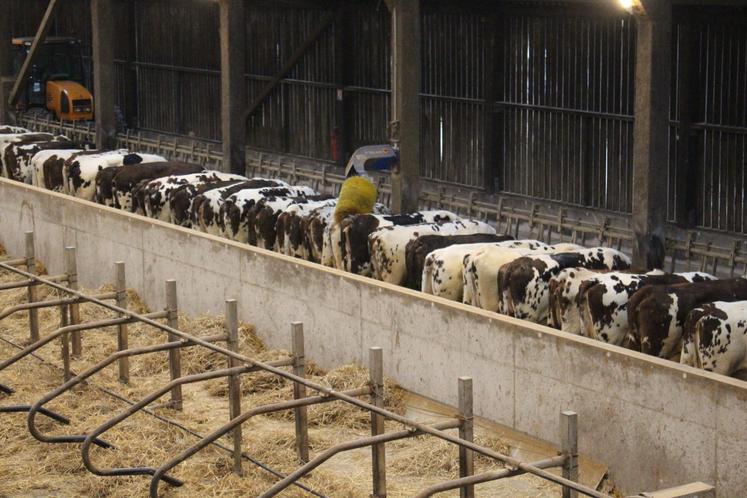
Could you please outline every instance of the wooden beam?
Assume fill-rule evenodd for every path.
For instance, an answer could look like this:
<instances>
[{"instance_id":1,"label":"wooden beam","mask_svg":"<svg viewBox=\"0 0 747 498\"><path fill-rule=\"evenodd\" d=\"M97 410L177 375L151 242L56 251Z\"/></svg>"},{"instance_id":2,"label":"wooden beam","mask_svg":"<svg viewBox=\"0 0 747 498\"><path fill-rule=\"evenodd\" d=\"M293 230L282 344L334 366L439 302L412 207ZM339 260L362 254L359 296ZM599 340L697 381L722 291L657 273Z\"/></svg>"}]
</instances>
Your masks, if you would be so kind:
<instances>
[{"instance_id":1,"label":"wooden beam","mask_svg":"<svg viewBox=\"0 0 747 498\"><path fill-rule=\"evenodd\" d=\"M664 254L663 248L667 206L667 171L669 155L669 117L671 73L672 8L670 0L649 0L645 6L645 15L637 15L637 35L634 142L633 153L633 193L632 226L634 234L633 264L636 271L662 267Z\"/></svg>"},{"instance_id":2,"label":"wooden beam","mask_svg":"<svg viewBox=\"0 0 747 498\"><path fill-rule=\"evenodd\" d=\"M420 0L391 0L392 28L392 120L390 133L392 142L400 148L400 166L392 174L392 187L391 208L394 213L410 212L417 211L420 189L421 129L421 19Z\"/></svg>"},{"instance_id":3,"label":"wooden beam","mask_svg":"<svg viewBox=\"0 0 747 498\"><path fill-rule=\"evenodd\" d=\"M243 111L246 107L247 100L246 65L245 59L246 29L245 9L243 0L220 0L221 78L222 112L221 111L224 171L242 175L246 174L246 145L247 135L246 120L243 115Z\"/></svg>"},{"instance_id":4,"label":"wooden beam","mask_svg":"<svg viewBox=\"0 0 747 498\"><path fill-rule=\"evenodd\" d=\"M337 11L329 11L322 19L319 24L305 41L291 56L286 62L278 73L276 73L263 89L258 97L254 100L245 114L244 118L247 120L256 112L265 100L270 95L283 79L309 51L326 30L334 21L337 15Z\"/></svg>"},{"instance_id":5,"label":"wooden beam","mask_svg":"<svg viewBox=\"0 0 747 498\"><path fill-rule=\"evenodd\" d=\"M51 27L55 15L61 3L61 0L50 0L50 1L40 24L29 52L21 68L11 91L8 101L8 105L12 108L16 105L26 86L26 81L30 73L33 63L41 48ZM2 43L10 44L12 40L2 40Z\"/></svg>"},{"instance_id":6,"label":"wooden beam","mask_svg":"<svg viewBox=\"0 0 747 498\"><path fill-rule=\"evenodd\" d=\"M96 145L99 149L110 149L115 147L117 128L115 112L116 101L115 96L115 78L114 57L115 33L117 21L114 10L114 0L91 0L92 36L92 53L95 117Z\"/></svg>"}]
</instances>

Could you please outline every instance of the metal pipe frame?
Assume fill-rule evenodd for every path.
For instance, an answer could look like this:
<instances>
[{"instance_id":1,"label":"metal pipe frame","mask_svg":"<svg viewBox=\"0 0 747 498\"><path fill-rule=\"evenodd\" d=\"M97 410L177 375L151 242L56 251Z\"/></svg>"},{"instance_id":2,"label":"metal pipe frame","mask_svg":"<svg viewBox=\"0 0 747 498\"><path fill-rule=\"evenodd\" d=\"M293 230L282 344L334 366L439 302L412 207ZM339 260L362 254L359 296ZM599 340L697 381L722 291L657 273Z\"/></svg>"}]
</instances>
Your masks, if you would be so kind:
<instances>
[{"instance_id":1,"label":"metal pipe frame","mask_svg":"<svg viewBox=\"0 0 747 498\"><path fill-rule=\"evenodd\" d=\"M77 297L71 298L62 298L53 300L37 301L17 305L9 307L0 312L0 321L17 312L22 311L75 304L84 302L87 300ZM113 293L104 293L98 295L92 296L101 299L113 299ZM36 284L34 285L25 285L21 287L33 287L40 284Z\"/></svg>"},{"instance_id":2,"label":"metal pipe frame","mask_svg":"<svg viewBox=\"0 0 747 498\"><path fill-rule=\"evenodd\" d=\"M296 481L327 461L336 455L340 453L352 450L407 438L414 437L426 434L426 432L421 429L410 428L405 430L377 435L346 442L329 448L273 486L259 497L262 498L269 498L275 496L291 485ZM440 432L446 430L459 428L461 421L457 420L440 422L432 426L423 425L423 427Z\"/></svg>"},{"instance_id":3,"label":"metal pipe frame","mask_svg":"<svg viewBox=\"0 0 747 498\"><path fill-rule=\"evenodd\" d=\"M337 399L322 395L290 400L258 407L248 411L233 419L228 423L202 439L197 443L184 451L180 454L157 469L151 478L150 491L150 497L158 498L158 487L161 480L166 480L165 476L167 472L230 432L252 418L259 415L336 401ZM344 391L351 396L362 396L370 394L370 388L366 387Z\"/></svg>"},{"instance_id":4,"label":"metal pipe frame","mask_svg":"<svg viewBox=\"0 0 747 498\"><path fill-rule=\"evenodd\" d=\"M506 469L499 471L493 471L444 482L433 485L417 494L414 498L428 498L436 494L468 486L472 486L497 480L525 474L526 472L514 469ZM565 463L566 456L558 456L543 460L534 462L531 464L538 468L546 469L560 467Z\"/></svg>"},{"instance_id":5,"label":"metal pipe frame","mask_svg":"<svg viewBox=\"0 0 747 498\"><path fill-rule=\"evenodd\" d=\"M338 399L411 428L474 451L474 452L566 487L595 498L608 498L608 496L591 488L558 476L512 457L468 441L395 413L380 407L375 406L307 379L282 370L270 364L258 361L162 324L149 317L131 312L97 299L86 296L79 291L75 291L22 270L0 263L0 268L40 282L53 288L84 299L88 302L95 304L115 312L121 313L133 320L141 322L170 333L176 338L192 340L195 344L239 361L257 369L263 370L303 385L326 396ZM84 443L84 448L90 447L93 437L89 436L88 444ZM142 472L138 475L150 474L151 468L146 472Z\"/></svg>"},{"instance_id":6,"label":"metal pipe frame","mask_svg":"<svg viewBox=\"0 0 747 498\"><path fill-rule=\"evenodd\" d=\"M181 340L182 341L160 344L151 346L118 351L85 371L69 380L56 389L48 393L34 403L28 410L27 425L29 431L34 438L41 442L50 443L76 443L85 441L86 435L76 435L48 436L36 427L36 415L44 410L44 405L50 402L122 358L165 351L175 348L185 347L190 345L189 341ZM108 443L101 445L102 441L98 440L95 443L102 447L110 447Z\"/></svg>"},{"instance_id":7,"label":"metal pipe frame","mask_svg":"<svg viewBox=\"0 0 747 498\"><path fill-rule=\"evenodd\" d=\"M77 331L84 331L113 326L121 324L138 322L138 318L126 316L120 318L116 318L68 326L60 328L51 334L28 346L18 353L10 358L0 362L0 372L41 348L62 335ZM142 316L156 319L163 318L164 312L157 312Z\"/></svg>"},{"instance_id":8,"label":"metal pipe frame","mask_svg":"<svg viewBox=\"0 0 747 498\"><path fill-rule=\"evenodd\" d=\"M102 476L121 476L154 475L157 469L146 467L121 468L101 469L94 465L90 453L90 447L99 436L135 414L170 391L177 387L223 377L259 371L260 368L250 365L243 365L238 367L229 368L181 377L170 382L161 388L152 392L138 402L102 424L87 435L81 447L82 460L86 468L95 475ZM161 479L176 487L183 485L182 480L163 475Z\"/></svg>"}]
</instances>

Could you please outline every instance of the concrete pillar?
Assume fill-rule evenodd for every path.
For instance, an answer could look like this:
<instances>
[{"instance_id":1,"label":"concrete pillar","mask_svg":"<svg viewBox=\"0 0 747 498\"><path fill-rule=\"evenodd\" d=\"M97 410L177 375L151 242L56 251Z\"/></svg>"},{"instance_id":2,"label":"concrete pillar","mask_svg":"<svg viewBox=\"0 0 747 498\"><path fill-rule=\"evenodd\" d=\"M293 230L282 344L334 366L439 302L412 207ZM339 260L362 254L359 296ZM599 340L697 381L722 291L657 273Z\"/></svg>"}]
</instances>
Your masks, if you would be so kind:
<instances>
[{"instance_id":1,"label":"concrete pillar","mask_svg":"<svg viewBox=\"0 0 747 498\"><path fill-rule=\"evenodd\" d=\"M242 175L246 173L246 141L247 129L244 114L247 108L247 91L245 77L245 58L246 26L244 0L220 0L221 81L222 111L221 110L224 171Z\"/></svg>"},{"instance_id":2,"label":"concrete pillar","mask_svg":"<svg viewBox=\"0 0 747 498\"><path fill-rule=\"evenodd\" d=\"M393 142L399 145L400 153L400 168L392 174L392 211L396 213L417 211L420 188L421 107L420 102L421 80L421 21L420 0L389 0L388 4L392 15L392 120L391 137Z\"/></svg>"},{"instance_id":3,"label":"concrete pillar","mask_svg":"<svg viewBox=\"0 0 747 498\"><path fill-rule=\"evenodd\" d=\"M114 0L91 0L92 30L92 52L95 116L96 146L101 149L110 149L115 147L117 128L115 112L115 80L114 57L115 32L117 21L114 10Z\"/></svg>"},{"instance_id":4,"label":"concrete pillar","mask_svg":"<svg viewBox=\"0 0 747 498\"><path fill-rule=\"evenodd\" d=\"M633 160L633 196L632 221L634 234L633 265L638 271L662 266L667 204L667 176L669 141L669 115L671 83L672 9L671 0L641 0L635 12L637 23L637 43L635 89L635 114Z\"/></svg>"}]
</instances>

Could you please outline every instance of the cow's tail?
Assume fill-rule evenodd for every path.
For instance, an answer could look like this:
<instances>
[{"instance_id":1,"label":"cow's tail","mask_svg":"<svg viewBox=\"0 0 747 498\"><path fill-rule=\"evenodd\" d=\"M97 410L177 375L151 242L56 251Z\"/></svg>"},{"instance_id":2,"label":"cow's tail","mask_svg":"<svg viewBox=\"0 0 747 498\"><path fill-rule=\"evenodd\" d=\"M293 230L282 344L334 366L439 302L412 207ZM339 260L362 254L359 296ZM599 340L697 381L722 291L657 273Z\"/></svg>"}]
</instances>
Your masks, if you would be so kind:
<instances>
[{"instance_id":1,"label":"cow's tail","mask_svg":"<svg viewBox=\"0 0 747 498\"><path fill-rule=\"evenodd\" d=\"M594 320L591 313L591 308L589 305L587 298L583 298L577 305L579 310L579 317L580 321L581 335L591 338L597 339L597 332L594 326Z\"/></svg>"},{"instance_id":2,"label":"cow's tail","mask_svg":"<svg viewBox=\"0 0 747 498\"><path fill-rule=\"evenodd\" d=\"M693 366L699 369L703 369L703 362L701 354L701 339L703 323L703 320L698 320L695 325L693 333L691 337L691 346L693 350L692 356L693 360ZM683 346L683 353L684 351L684 344Z\"/></svg>"},{"instance_id":3,"label":"cow's tail","mask_svg":"<svg viewBox=\"0 0 747 498\"><path fill-rule=\"evenodd\" d=\"M432 280L433 276L433 260L430 255L425 258L423 269L421 284L421 288L422 292L429 294L433 294L433 284Z\"/></svg>"}]
</instances>

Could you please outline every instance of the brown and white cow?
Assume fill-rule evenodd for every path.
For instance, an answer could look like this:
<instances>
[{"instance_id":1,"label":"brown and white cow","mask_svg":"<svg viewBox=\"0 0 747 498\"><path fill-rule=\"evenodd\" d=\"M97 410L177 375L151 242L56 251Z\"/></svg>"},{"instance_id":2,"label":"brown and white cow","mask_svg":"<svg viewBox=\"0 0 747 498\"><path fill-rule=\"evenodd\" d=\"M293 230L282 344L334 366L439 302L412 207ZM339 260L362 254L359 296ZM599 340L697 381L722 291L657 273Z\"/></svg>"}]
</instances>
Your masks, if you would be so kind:
<instances>
[{"instance_id":1,"label":"brown and white cow","mask_svg":"<svg viewBox=\"0 0 747 498\"><path fill-rule=\"evenodd\" d=\"M140 154L132 153L126 150L104 151L95 150L82 152L72 156L67 160L63 169L63 178L65 182L65 193L87 200L94 201L96 189L96 178L99 172L108 168L120 166L128 166L145 163L160 162L167 161L163 157L151 154Z\"/></svg>"},{"instance_id":2,"label":"brown and white cow","mask_svg":"<svg viewBox=\"0 0 747 498\"><path fill-rule=\"evenodd\" d=\"M581 333L585 336L616 345L622 345L630 329L628 318L628 305L631 298L639 289L652 285L669 285L710 280L715 280L714 276L698 272L675 274L652 273L645 274L636 274L614 273L600 276L583 284L579 292L574 308L579 312Z\"/></svg>"},{"instance_id":3,"label":"brown and white cow","mask_svg":"<svg viewBox=\"0 0 747 498\"><path fill-rule=\"evenodd\" d=\"M533 255L519 258L507 264L498 274L499 299L503 299L509 315L538 323L546 323L548 319L549 305L549 282L551 278L565 268L584 268L592 270L624 270L630 268L631 260L623 253L612 248L599 247L563 253L542 255Z\"/></svg>"},{"instance_id":4,"label":"brown and white cow","mask_svg":"<svg viewBox=\"0 0 747 498\"><path fill-rule=\"evenodd\" d=\"M275 248L277 252L289 256L311 261L314 241L309 239L310 235L310 226L313 221L319 222L322 213L333 213L337 203L337 199L310 201L306 198L305 202L292 204L278 216L276 225L277 233ZM323 234L323 227L320 231L317 226L316 230L319 235L319 254L321 254L321 245Z\"/></svg>"},{"instance_id":5,"label":"brown and white cow","mask_svg":"<svg viewBox=\"0 0 747 498\"><path fill-rule=\"evenodd\" d=\"M577 335L581 334L581 324L577 302L580 289L590 282L595 282L597 278L604 275L603 271L572 267L561 270L549 280L549 304L548 325L564 332Z\"/></svg>"},{"instance_id":6,"label":"brown and white cow","mask_svg":"<svg viewBox=\"0 0 747 498\"><path fill-rule=\"evenodd\" d=\"M396 215L372 214L349 216L340 223L331 225L328 235L325 250L332 255L333 266L360 275L371 276L372 268L369 247L369 235L380 228L395 226L408 226L429 223L441 224L461 219L455 214L448 211L426 211ZM328 258L324 257L325 265Z\"/></svg>"},{"instance_id":7,"label":"brown and white cow","mask_svg":"<svg viewBox=\"0 0 747 498\"><path fill-rule=\"evenodd\" d=\"M20 180L14 177L12 171L10 171L5 163L5 151L8 146L12 144L25 144L37 142L51 141L55 139L54 135L48 133L44 133L26 132L28 133L8 134L0 135L0 162L2 165L2 175L7 178L14 179L20 182Z\"/></svg>"},{"instance_id":8,"label":"brown and white cow","mask_svg":"<svg viewBox=\"0 0 747 498\"><path fill-rule=\"evenodd\" d=\"M423 235L438 234L446 236L482 234L495 235L495 229L483 222L472 220L457 220L452 222L442 223L431 223L400 227L386 227L378 229L369 236L369 250L371 255L372 271L373 277L381 281L398 285L402 285L407 281L406 250L408 244ZM420 274L422 279L422 270Z\"/></svg>"},{"instance_id":9,"label":"brown and white cow","mask_svg":"<svg viewBox=\"0 0 747 498\"><path fill-rule=\"evenodd\" d=\"M495 244L490 244L470 252L462 258L463 302L491 311L507 314L507 310L499 298L498 285L498 276L503 266L518 258L532 254L538 254L557 253L581 249L579 245L563 243L551 246L535 240L519 240Z\"/></svg>"},{"instance_id":10,"label":"brown and white cow","mask_svg":"<svg viewBox=\"0 0 747 498\"><path fill-rule=\"evenodd\" d=\"M51 150L66 150L81 149L79 145L62 136L56 136L49 140L27 140L15 142L7 144L4 150L2 159L5 170L9 178L28 184L34 184L34 166L33 159L36 154L42 151Z\"/></svg>"},{"instance_id":11,"label":"brown and white cow","mask_svg":"<svg viewBox=\"0 0 747 498\"><path fill-rule=\"evenodd\" d=\"M421 290L423 287L423 279L425 262L428 255L437 250L452 246L482 243L495 243L513 240L513 236L489 234L449 235L434 234L421 236L414 240L409 242L406 247L406 259L407 281L405 285L410 288L416 290Z\"/></svg>"},{"instance_id":12,"label":"brown and white cow","mask_svg":"<svg viewBox=\"0 0 747 498\"><path fill-rule=\"evenodd\" d=\"M64 187L63 170L65 162L74 155L84 151L83 149L71 149L67 150L44 150L37 153L32 159L32 167L34 172L32 184L35 186L59 192L63 191Z\"/></svg>"},{"instance_id":13,"label":"brown and white cow","mask_svg":"<svg viewBox=\"0 0 747 498\"><path fill-rule=\"evenodd\" d=\"M697 282L665 286L648 286L638 291L631 297L628 307L628 316L631 330L624 343L626 347L652 355L667 358L680 354L684 324L690 312L702 304L717 301L733 302L747 300L747 278L731 279Z\"/></svg>"},{"instance_id":14,"label":"brown and white cow","mask_svg":"<svg viewBox=\"0 0 747 498\"><path fill-rule=\"evenodd\" d=\"M683 344L680 363L724 375L734 376L747 381L747 301L726 302L720 301L712 303L703 304L692 311L687 318L684 331Z\"/></svg>"}]
</instances>

